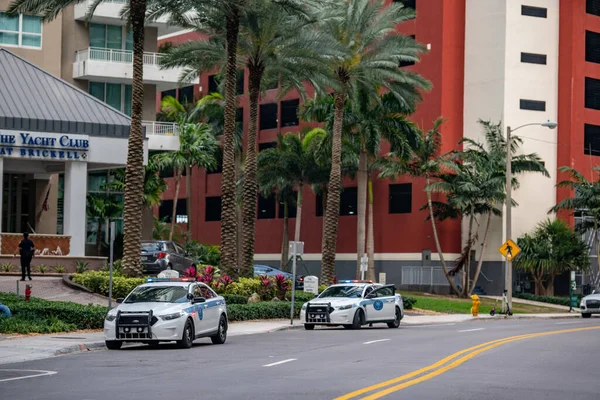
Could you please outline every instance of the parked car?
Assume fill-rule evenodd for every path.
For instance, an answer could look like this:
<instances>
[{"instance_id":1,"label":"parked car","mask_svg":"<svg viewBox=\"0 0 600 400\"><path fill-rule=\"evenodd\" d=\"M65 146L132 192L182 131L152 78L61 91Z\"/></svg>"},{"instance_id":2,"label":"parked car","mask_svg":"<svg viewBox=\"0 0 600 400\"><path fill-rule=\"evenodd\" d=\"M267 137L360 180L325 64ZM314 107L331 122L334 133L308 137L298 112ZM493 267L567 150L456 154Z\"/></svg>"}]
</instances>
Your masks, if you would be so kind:
<instances>
[{"instance_id":1,"label":"parked car","mask_svg":"<svg viewBox=\"0 0 600 400\"><path fill-rule=\"evenodd\" d=\"M181 273L195 262L185 251L183 248L176 243L171 241L154 240L152 241L142 241L142 249L141 256L144 267L144 273L149 274L156 274L168 268L175 270Z\"/></svg>"},{"instance_id":2,"label":"parked car","mask_svg":"<svg viewBox=\"0 0 600 400\"><path fill-rule=\"evenodd\" d=\"M284 275L287 279L292 280L293 276L292 273L286 272L276 268L264 265L254 265L254 277L263 276L273 277L279 274ZM295 287L298 290L304 290L304 278L302 275L296 274L296 278Z\"/></svg>"},{"instance_id":3,"label":"parked car","mask_svg":"<svg viewBox=\"0 0 600 400\"><path fill-rule=\"evenodd\" d=\"M594 314L600 314L600 292L594 290L591 294L581 299L580 306L581 314L582 318L590 318Z\"/></svg>"}]
</instances>

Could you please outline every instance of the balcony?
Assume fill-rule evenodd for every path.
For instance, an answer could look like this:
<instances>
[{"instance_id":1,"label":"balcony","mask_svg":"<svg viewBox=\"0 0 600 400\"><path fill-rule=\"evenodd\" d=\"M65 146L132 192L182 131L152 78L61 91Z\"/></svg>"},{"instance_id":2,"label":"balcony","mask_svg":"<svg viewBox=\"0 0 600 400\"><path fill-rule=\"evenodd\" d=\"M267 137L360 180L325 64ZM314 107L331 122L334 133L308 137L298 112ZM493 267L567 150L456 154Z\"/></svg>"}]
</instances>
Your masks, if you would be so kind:
<instances>
[{"instance_id":1,"label":"balcony","mask_svg":"<svg viewBox=\"0 0 600 400\"><path fill-rule=\"evenodd\" d=\"M146 136L148 139L148 149L153 150L174 151L179 149L180 144L179 143L178 128L177 124L165 122L143 121L143 125L146 129Z\"/></svg>"},{"instance_id":2,"label":"balcony","mask_svg":"<svg viewBox=\"0 0 600 400\"><path fill-rule=\"evenodd\" d=\"M79 79L100 81L112 83L131 84L133 72L132 61L133 63L133 55L132 51L90 47L86 49L77 51L75 57L75 61L73 65L73 79ZM158 53L145 52L143 57L144 69L144 83L149 84L156 85L158 91L163 91L173 89L177 87L182 68L174 68L161 70L159 66L159 60L162 55ZM200 79L197 79L190 84L198 84Z\"/></svg>"},{"instance_id":3,"label":"balcony","mask_svg":"<svg viewBox=\"0 0 600 400\"><path fill-rule=\"evenodd\" d=\"M123 6L129 2L128 0L104 0L97 7L90 21L92 23L115 25L125 25L126 21L121 18L120 14ZM179 27L171 26L167 24L168 17L162 17L156 21L146 24L147 27L154 27L158 29L158 36L160 36L176 32L182 29ZM79 3L74 6L74 16L75 20L84 21L86 20L86 15L90 7L93 3L93 0L86 0L80 3Z\"/></svg>"}]
</instances>

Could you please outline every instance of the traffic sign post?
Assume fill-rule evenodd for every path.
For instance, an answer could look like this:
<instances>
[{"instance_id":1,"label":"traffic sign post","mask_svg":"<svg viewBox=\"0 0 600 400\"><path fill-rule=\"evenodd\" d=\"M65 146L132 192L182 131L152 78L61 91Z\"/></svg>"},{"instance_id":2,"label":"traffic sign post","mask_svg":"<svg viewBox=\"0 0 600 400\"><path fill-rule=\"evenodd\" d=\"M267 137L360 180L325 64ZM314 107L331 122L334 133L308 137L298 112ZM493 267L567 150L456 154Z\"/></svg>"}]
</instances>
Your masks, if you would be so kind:
<instances>
[{"instance_id":1,"label":"traffic sign post","mask_svg":"<svg viewBox=\"0 0 600 400\"><path fill-rule=\"evenodd\" d=\"M360 267L361 273L361 280L364 280L365 278L365 274L368 268L368 257L365 255L364 254L361 258L361 269Z\"/></svg>"},{"instance_id":2,"label":"traffic sign post","mask_svg":"<svg viewBox=\"0 0 600 400\"><path fill-rule=\"evenodd\" d=\"M112 307L113 271L113 254L114 250L115 230L115 222L110 222L109 227L110 232L109 233L109 245L110 249L109 260L109 303L108 305L109 311Z\"/></svg>"},{"instance_id":3,"label":"traffic sign post","mask_svg":"<svg viewBox=\"0 0 600 400\"><path fill-rule=\"evenodd\" d=\"M296 274L296 267L297 257L303 255L304 246L304 242L291 241L289 244L289 248L292 254L293 259L292 270L292 288L291 305L290 320L290 324L293 325L294 313L295 292Z\"/></svg>"}]
</instances>

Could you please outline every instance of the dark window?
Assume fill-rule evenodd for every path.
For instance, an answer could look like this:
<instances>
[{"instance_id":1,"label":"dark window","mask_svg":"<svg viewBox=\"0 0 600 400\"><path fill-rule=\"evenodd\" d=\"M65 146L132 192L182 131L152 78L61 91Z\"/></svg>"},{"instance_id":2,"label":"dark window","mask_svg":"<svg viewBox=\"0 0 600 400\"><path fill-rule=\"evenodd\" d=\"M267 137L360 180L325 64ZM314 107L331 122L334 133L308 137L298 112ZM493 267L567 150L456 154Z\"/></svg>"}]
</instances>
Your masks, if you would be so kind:
<instances>
[{"instance_id":1,"label":"dark window","mask_svg":"<svg viewBox=\"0 0 600 400\"><path fill-rule=\"evenodd\" d=\"M237 108L236 111L236 122L239 123L243 123L243 108Z\"/></svg>"},{"instance_id":2,"label":"dark window","mask_svg":"<svg viewBox=\"0 0 600 400\"><path fill-rule=\"evenodd\" d=\"M520 102L520 109L524 110L541 111L545 111L546 109L545 101L541 101L531 100L521 99Z\"/></svg>"},{"instance_id":3,"label":"dark window","mask_svg":"<svg viewBox=\"0 0 600 400\"><path fill-rule=\"evenodd\" d=\"M324 198L322 194L320 193L316 195L316 208L315 213L317 217L321 217L323 216L324 204L323 205Z\"/></svg>"},{"instance_id":4,"label":"dark window","mask_svg":"<svg viewBox=\"0 0 600 400\"><path fill-rule=\"evenodd\" d=\"M239 70L237 73L237 85L236 83L237 93L238 95L242 95L244 92L244 70Z\"/></svg>"},{"instance_id":5,"label":"dark window","mask_svg":"<svg viewBox=\"0 0 600 400\"><path fill-rule=\"evenodd\" d=\"M379 298L386 297L390 297L395 295L393 288L393 287L389 286L391 287L386 287L378 289L374 292L376 297Z\"/></svg>"},{"instance_id":6,"label":"dark window","mask_svg":"<svg viewBox=\"0 0 600 400\"><path fill-rule=\"evenodd\" d=\"M600 0L587 0L586 3L586 13L598 16L600 16Z\"/></svg>"},{"instance_id":7,"label":"dark window","mask_svg":"<svg viewBox=\"0 0 600 400\"><path fill-rule=\"evenodd\" d=\"M600 110L600 80L586 77L585 80L585 107L591 109Z\"/></svg>"},{"instance_id":8,"label":"dark window","mask_svg":"<svg viewBox=\"0 0 600 400\"><path fill-rule=\"evenodd\" d=\"M223 161L222 157L223 157L222 151L222 147L218 147L217 152L216 150L215 156L217 164L215 169L209 170L207 170L207 173L210 174L222 173Z\"/></svg>"},{"instance_id":9,"label":"dark window","mask_svg":"<svg viewBox=\"0 0 600 400\"><path fill-rule=\"evenodd\" d=\"M547 10L546 8L530 6L522 5L522 9L521 14L525 16L537 17L542 18L547 18Z\"/></svg>"},{"instance_id":10,"label":"dark window","mask_svg":"<svg viewBox=\"0 0 600 400\"><path fill-rule=\"evenodd\" d=\"M277 146L277 142L266 142L264 143L259 143L258 147L259 151L259 152L270 148L276 148Z\"/></svg>"},{"instance_id":11,"label":"dark window","mask_svg":"<svg viewBox=\"0 0 600 400\"><path fill-rule=\"evenodd\" d=\"M163 167L159 172L159 176L162 178L174 178L174 171L172 168L168 167ZM182 170L182 176L186 176L186 169Z\"/></svg>"},{"instance_id":12,"label":"dark window","mask_svg":"<svg viewBox=\"0 0 600 400\"><path fill-rule=\"evenodd\" d=\"M190 103L194 101L194 97L193 92L194 94L194 85L185 87L179 89L178 97L178 101L182 104L185 104Z\"/></svg>"},{"instance_id":13,"label":"dark window","mask_svg":"<svg viewBox=\"0 0 600 400\"><path fill-rule=\"evenodd\" d=\"M172 218L173 206L173 200L163 200L160 205L159 210L159 219L163 220L168 223L171 223ZM188 220L182 221L183 217L187 217L187 210L186 199L178 199L177 203L176 214L177 219L176 222L186 222Z\"/></svg>"},{"instance_id":14,"label":"dark window","mask_svg":"<svg viewBox=\"0 0 600 400\"><path fill-rule=\"evenodd\" d=\"M176 91L175 89L171 89L173 90L163 91L161 94L161 99L164 99L166 97L176 97Z\"/></svg>"},{"instance_id":15,"label":"dark window","mask_svg":"<svg viewBox=\"0 0 600 400\"><path fill-rule=\"evenodd\" d=\"M400 61L399 66L400 68L410 66L415 65L415 61ZM409 36L414 40L416 40L416 36L414 35Z\"/></svg>"},{"instance_id":16,"label":"dark window","mask_svg":"<svg viewBox=\"0 0 600 400\"><path fill-rule=\"evenodd\" d=\"M416 11L416 0L392 0L395 2L399 2L403 4L405 8L410 8Z\"/></svg>"},{"instance_id":17,"label":"dark window","mask_svg":"<svg viewBox=\"0 0 600 400\"><path fill-rule=\"evenodd\" d=\"M291 218L296 218L297 212L297 208L295 203L296 202L291 199L287 200L288 206L288 217ZM284 202L280 200L279 204L278 217L283 219L284 215ZM296 198L297 194L296 192L293 192L292 198Z\"/></svg>"},{"instance_id":18,"label":"dark window","mask_svg":"<svg viewBox=\"0 0 600 400\"><path fill-rule=\"evenodd\" d=\"M296 126L299 124L298 114L299 100L295 99L296 100L281 101L281 127Z\"/></svg>"},{"instance_id":19,"label":"dark window","mask_svg":"<svg viewBox=\"0 0 600 400\"><path fill-rule=\"evenodd\" d=\"M600 63L600 33L590 31L586 31L586 53L585 58L587 62Z\"/></svg>"},{"instance_id":20,"label":"dark window","mask_svg":"<svg viewBox=\"0 0 600 400\"><path fill-rule=\"evenodd\" d=\"M344 188L341 194L340 199L340 216L357 215L357 187L350 187L348 188Z\"/></svg>"},{"instance_id":21,"label":"dark window","mask_svg":"<svg viewBox=\"0 0 600 400\"><path fill-rule=\"evenodd\" d=\"M221 196L217 197L206 197L206 205L205 212L206 210L205 221L221 221Z\"/></svg>"},{"instance_id":22,"label":"dark window","mask_svg":"<svg viewBox=\"0 0 600 400\"><path fill-rule=\"evenodd\" d=\"M547 64L547 57L545 54L527 53L522 52L521 55L521 61L522 63L543 64L543 65Z\"/></svg>"},{"instance_id":23,"label":"dark window","mask_svg":"<svg viewBox=\"0 0 600 400\"><path fill-rule=\"evenodd\" d=\"M584 131L584 154L596 156L600 156L600 126L595 125L585 124Z\"/></svg>"},{"instance_id":24,"label":"dark window","mask_svg":"<svg viewBox=\"0 0 600 400\"><path fill-rule=\"evenodd\" d=\"M273 129L277 128L277 116L278 112L277 107L277 103L270 103L266 104L260 104L260 130Z\"/></svg>"},{"instance_id":25,"label":"dark window","mask_svg":"<svg viewBox=\"0 0 600 400\"><path fill-rule=\"evenodd\" d=\"M258 197L258 219L272 219L276 218L276 198L275 194L272 194L266 198L260 195Z\"/></svg>"},{"instance_id":26,"label":"dark window","mask_svg":"<svg viewBox=\"0 0 600 400\"><path fill-rule=\"evenodd\" d=\"M210 75L208 78L208 90L209 94L212 93L218 92L218 87L219 83L217 79L217 75Z\"/></svg>"},{"instance_id":27,"label":"dark window","mask_svg":"<svg viewBox=\"0 0 600 400\"><path fill-rule=\"evenodd\" d=\"M412 212L412 183L408 183L404 184L389 184L389 214L404 214Z\"/></svg>"}]
</instances>

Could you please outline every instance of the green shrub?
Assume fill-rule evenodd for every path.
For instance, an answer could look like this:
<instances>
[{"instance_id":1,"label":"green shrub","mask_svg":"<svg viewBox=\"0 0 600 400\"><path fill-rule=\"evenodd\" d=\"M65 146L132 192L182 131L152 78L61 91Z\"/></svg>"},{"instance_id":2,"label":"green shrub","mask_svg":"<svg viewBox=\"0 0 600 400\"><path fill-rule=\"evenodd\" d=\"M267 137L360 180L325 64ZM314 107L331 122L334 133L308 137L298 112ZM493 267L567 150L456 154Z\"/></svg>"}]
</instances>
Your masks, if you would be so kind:
<instances>
[{"instance_id":1,"label":"green shrub","mask_svg":"<svg viewBox=\"0 0 600 400\"><path fill-rule=\"evenodd\" d=\"M321 293L329 287L326 285L319 285L318 288L319 295Z\"/></svg>"},{"instance_id":2,"label":"green shrub","mask_svg":"<svg viewBox=\"0 0 600 400\"><path fill-rule=\"evenodd\" d=\"M315 295L312 293L296 290L298 291L295 291L295 302L300 302L304 303L309 301L315 298ZM286 300L292 301L291 300L291 291L286 292Z\"/></svg>"},{"instance_id":3,"label":"green shrub","mask_svg":"<svg viewBox=\"0 0 600 400\"><path fill-rule=\"evenodd\" d=\"M65 271L65 267L61 265L57 265L53 267L57 273L64 273Z\"/></svg>"},{"instance_id":4,"label":"green shrub","mask_svg":"<svg viewBox=\"0 0 600 400\"><path fill-rule=\"evenodd\" d=\"M122 276L123 274L123 264L122 260L116 260L114 261L113 262L113 276ZM110 265L111 264L107 263L102 267L101 271L108 272L110 272Z\"/></svg>"},{"instance_id":5,"label":"green shrub","mask_svg":"<svg viewBox=\"0 0 600 400\"><path fill-rule=\"evenodd\" d=\"M412 309L417 300L416 298L402 296L403 304L403 308L404 310L408 310Z\"/></svg>"},{"instance_id":6,"label":"green shrub","mask_svg":"<svg viewBox=\"0 0 600 400\"><path fill-rule=\"evenodd\" d=\"M108 296L109 294L109 285L110 277L108 272L104 271L90 271L80 274L75 274L71 280L76 283L86 287L93 292ZM129 278L121 276L113 276L113 298L125 297L137 286L145 283L145 278Z\"/></svg>"},{"instance_id":7,"label":"green shrub","mask_svg":"<svg viewBox=\"0 0 600 400\"><path fill-rule=\"evenodd\" d=\"M227 289L226 294L233 294L241 296L250 297L253 293L257 293L260 291L261 283L259 279L255 278L239 278L238 281L234 282L229 285Z\"/></svg>"},{"instance_id":8,"label":"green shrub","mask_svg":"<svg viewBox=\"0 0 600 400\"><path fill-rule=\"evenodd\" d=\"M17 316L10 318L0 316L0 332L5 333L17 333L21 334L38 333L43 334L48 333L67 332L72 331L77 329L76 325L66 323L55 318L39 319L33 321L22 316Z\"/></svg>"},{"instance_id":9,"label":"green shrub","mask_svg":"<svg viewBox=\"0 0 600 400\"><path fill-rule=\"evenodd\" d=\"M225 294L221 295L223 296L228 306L232 304L247 304L248 302L248 298L244 296L235 295L229 294Z\"/></svg>"},{"instance_id":10,"label":"green shrub","mask_svg":"<svg viewBox=\"0 0 600 400\"><path fill-rule=\"evenodd\" d=\"M242 321L268 319L286 319L290 317L291 302L260 302L262 303L240 304L227 305L228 319L231 321ZM294 311L294 317L298 318L303 303L299 303L295 303Z\"/></svg>"},{"instance_id":11,"label":"green shrub","mask_svg":"<svg viewBox=\"0 0 600 400\"><path fill-rule=\"evenodd\" d=\"M75 263L75 267L76 273L82 273L86 272L89 268L89 263L88 263L84 261L80 260L76 262Z\"/></svg>"},{"instance_id":12,"label":"green shrub","mask_svg":"<svg viewBox=\"0 0 600 400\"><path fill-rule=\"evenodd\" d=\"M1 268L3 272L11 272L13 270L13 266L9 263L1 265Z\"/></svg>"},{"instance_id":13,"label":"green shrub","mask_svg":"<svg viewBox=\"0 0 600 400\"><path fill-rule=\"evenodd\" d=\"M539 296L533 294L527 293L515 293L514 296L515 297L527 300L560 305L569 306L570 302L568 297ZM578 300L579 302L583 296L582 294L577 294Z\"/></svg>"},{"instance_id":14,"label":"green shrub","mask_svg":"<svg viewBox=\"0 0 600 400\"><path fill-rule=\"evenodd\" d=\"M42 264L41 263L38 267L40 273L43 274L45 273L47 269L46 265Z\"/></svg>"}]
</instances>

